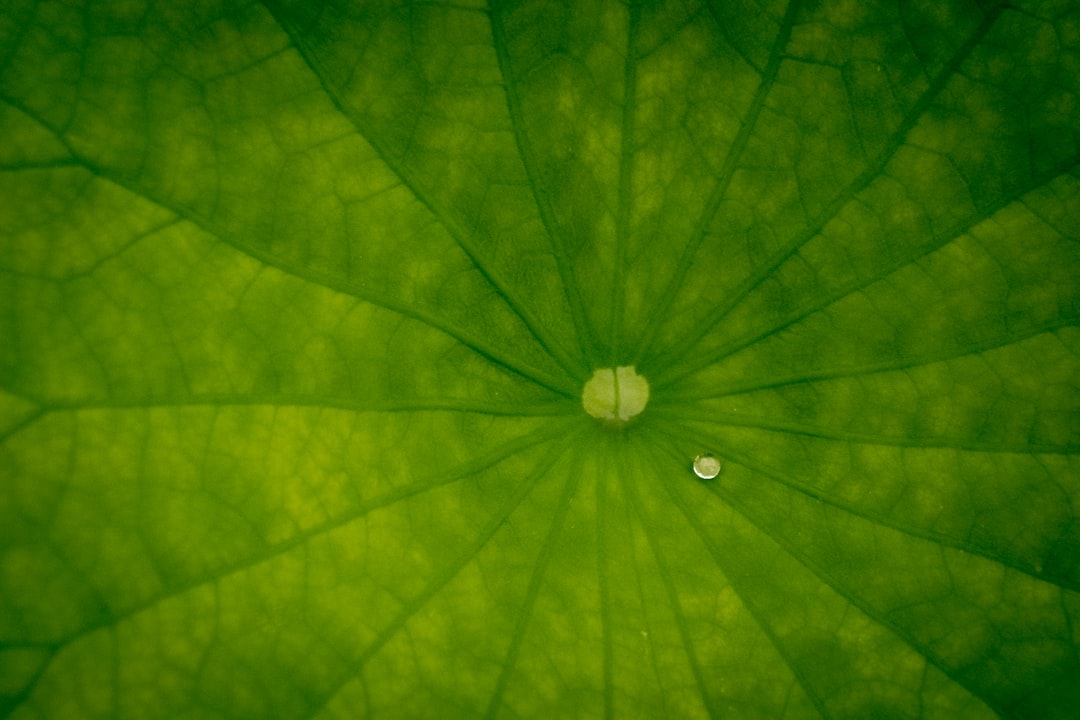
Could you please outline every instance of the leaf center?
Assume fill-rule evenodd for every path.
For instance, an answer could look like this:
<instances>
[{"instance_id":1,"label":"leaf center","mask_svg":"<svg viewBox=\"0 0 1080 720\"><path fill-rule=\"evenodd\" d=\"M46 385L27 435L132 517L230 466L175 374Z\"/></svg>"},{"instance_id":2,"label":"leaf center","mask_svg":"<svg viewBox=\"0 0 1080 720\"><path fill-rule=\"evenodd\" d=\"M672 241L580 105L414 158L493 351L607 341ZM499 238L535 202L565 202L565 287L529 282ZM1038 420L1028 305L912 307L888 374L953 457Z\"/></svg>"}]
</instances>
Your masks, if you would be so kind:
<instances>
[{"instance_id":1,"label":"leaf center","mask_svg":"<svg viewBox=\"0 0 1080 720\"><path fill-rule=\"evenodd\" d=\"M622 366L615 368L604 368L595 370L591 378L585 383L582 394L582 404L588 414L610 426L621 427L625 425L645 408L649 395L649 387L645 378L637 373L634 366Z\"/></svg>"}]
</instances>

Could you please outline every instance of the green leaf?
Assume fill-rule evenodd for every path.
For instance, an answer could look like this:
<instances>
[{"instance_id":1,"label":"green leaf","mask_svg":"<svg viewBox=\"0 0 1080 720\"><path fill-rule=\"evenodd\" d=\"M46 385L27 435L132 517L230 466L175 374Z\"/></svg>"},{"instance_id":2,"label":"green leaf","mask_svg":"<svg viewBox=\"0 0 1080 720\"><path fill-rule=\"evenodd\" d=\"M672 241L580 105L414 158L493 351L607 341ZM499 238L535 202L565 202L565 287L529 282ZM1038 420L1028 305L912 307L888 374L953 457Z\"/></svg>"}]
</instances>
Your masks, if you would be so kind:
<instances>
[{"instance_id":1,"label":"green leaf","mask_svg":"<svg viewBox=\"0 0 1080 720\"><path fill-rule=\"evenodd\" d=\"M10 718L695 717L754 718L1067 718L1080 701L1080 5L1062 2L574 2L181 2L10 0L0 10L0 713ZM722 465L715 480L695 475L694 458L711 453Z\"/></svg>"}]
</instances>

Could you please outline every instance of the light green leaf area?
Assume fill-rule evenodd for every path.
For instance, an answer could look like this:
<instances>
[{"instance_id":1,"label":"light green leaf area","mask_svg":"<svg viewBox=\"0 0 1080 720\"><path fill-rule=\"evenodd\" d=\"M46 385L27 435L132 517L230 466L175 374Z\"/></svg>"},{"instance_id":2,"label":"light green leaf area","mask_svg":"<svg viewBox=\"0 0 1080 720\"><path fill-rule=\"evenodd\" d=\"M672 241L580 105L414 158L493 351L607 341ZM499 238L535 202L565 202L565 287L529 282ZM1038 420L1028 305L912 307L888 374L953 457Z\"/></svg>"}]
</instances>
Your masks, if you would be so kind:
<instances>
[{"instance_id":1,"label":"light green leaf area","mask_svg":"<svg viewBox=\"0 0 1080 720\"><path fill-rule=\"evenodd\" d=\"M671 1L464 2L8 0L0 8L0 717L75 718L1071 718L1080 704L1080 9L1076 2ZM708 453L722 463L714 480L698 478L692 461Z\"/></svg>"}]
</instances>

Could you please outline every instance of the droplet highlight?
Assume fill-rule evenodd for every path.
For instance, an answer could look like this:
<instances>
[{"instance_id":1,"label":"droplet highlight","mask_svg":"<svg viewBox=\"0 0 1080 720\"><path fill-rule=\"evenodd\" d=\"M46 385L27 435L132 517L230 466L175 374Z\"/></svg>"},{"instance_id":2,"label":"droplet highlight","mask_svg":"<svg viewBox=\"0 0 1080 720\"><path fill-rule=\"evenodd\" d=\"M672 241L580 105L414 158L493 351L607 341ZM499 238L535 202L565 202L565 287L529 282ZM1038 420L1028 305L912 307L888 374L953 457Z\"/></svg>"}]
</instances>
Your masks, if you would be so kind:
<instances>
[{"instance_id":1,"label":"droplet highlight","mask_svg":"<svg viewBox=\"0 0 1080 720\"><path fill-rule=\"evenodd\" d=\"M693 463L693 470L698 477L704 479L714 479L719 473L721 468L721 464L720 460L710 454L702 454L695 457Z\"/></svg>"}]
</instances>

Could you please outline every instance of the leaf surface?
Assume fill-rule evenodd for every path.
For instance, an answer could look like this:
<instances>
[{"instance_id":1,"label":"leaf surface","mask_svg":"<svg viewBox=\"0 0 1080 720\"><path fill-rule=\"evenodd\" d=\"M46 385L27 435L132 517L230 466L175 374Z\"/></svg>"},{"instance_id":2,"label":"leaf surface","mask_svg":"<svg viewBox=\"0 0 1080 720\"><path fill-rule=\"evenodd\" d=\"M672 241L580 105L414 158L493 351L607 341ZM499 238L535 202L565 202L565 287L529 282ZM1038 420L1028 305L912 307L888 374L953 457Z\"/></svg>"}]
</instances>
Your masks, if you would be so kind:
<instances>
[{"instance_id":1,"label":"leaf surface","mask_svg":"<svg viewBox=\"0 0 1080 720\"><path fill-rule=\"evenodd\" d=\"M1077 614L1080 610L1080 232L1080 9L1074 1L1018 3L669 2L208 2L148 5L107 0L100 3L13 1L0 10L0 690L0 715L13 718L690 717L799 718L1067 718L1080 700ZM582 408L582 387L597 369L631 367L650 384L647 407L626 425L598 422ZM704 452L721 459L720 476L701 481L691 465Z\"/></svg>"}]
</instances>

